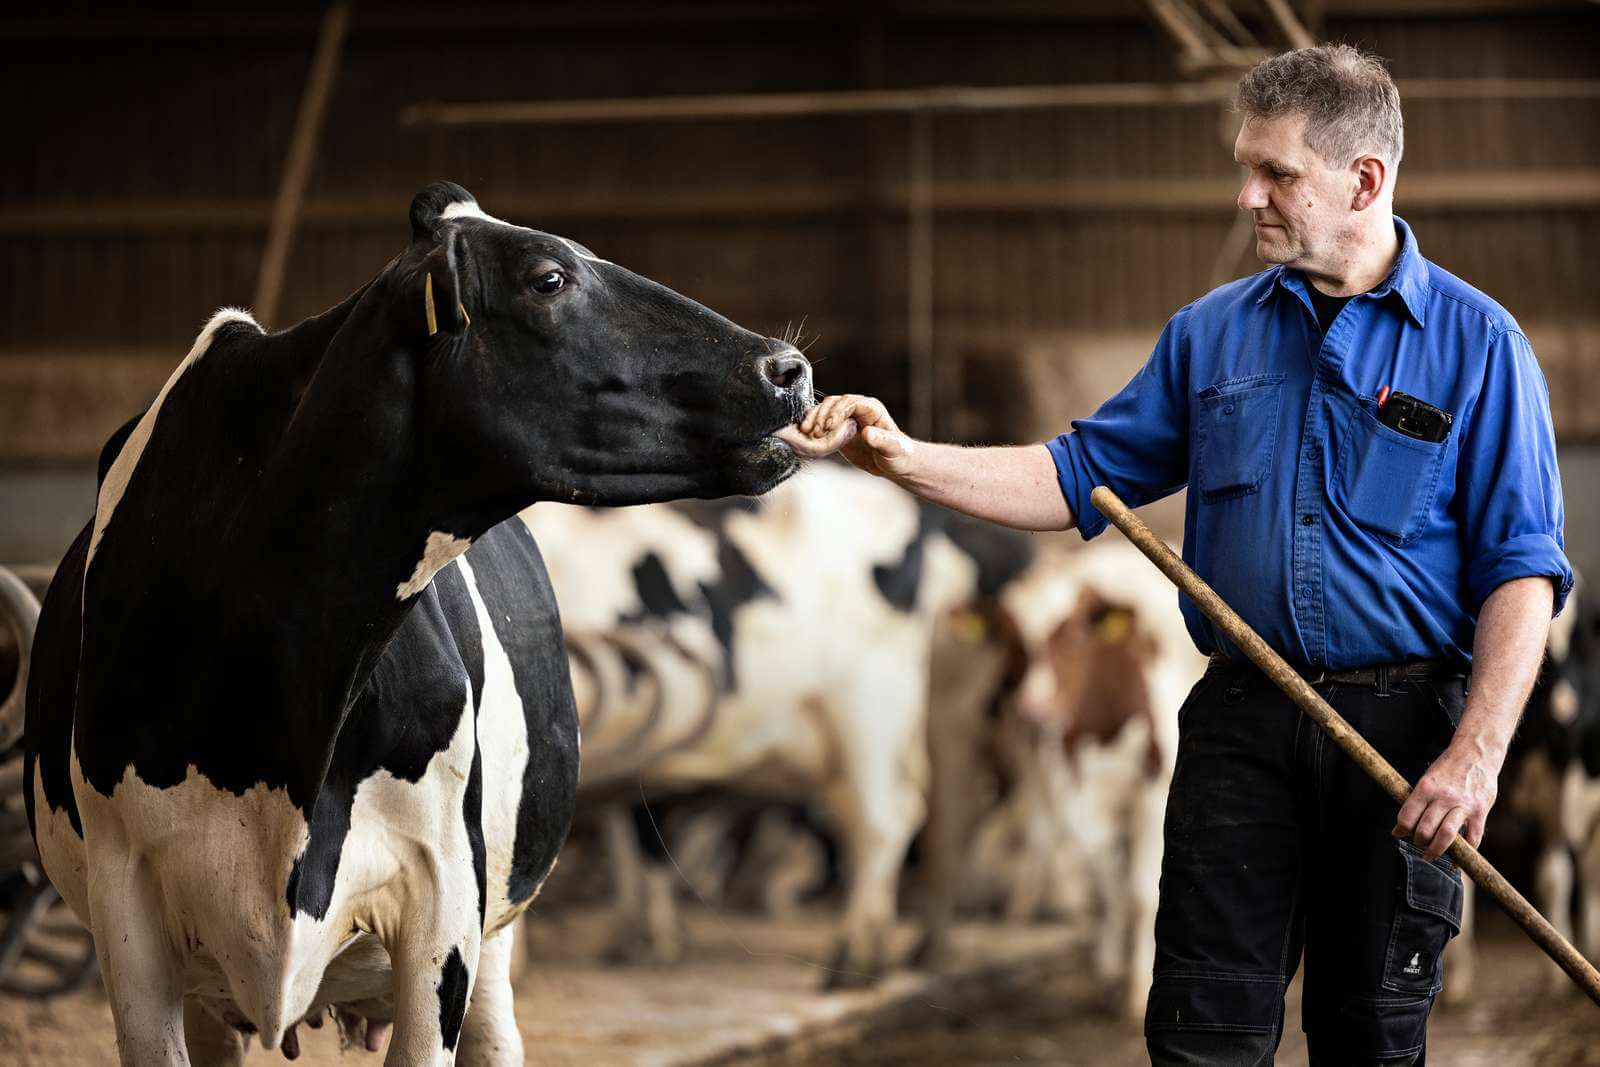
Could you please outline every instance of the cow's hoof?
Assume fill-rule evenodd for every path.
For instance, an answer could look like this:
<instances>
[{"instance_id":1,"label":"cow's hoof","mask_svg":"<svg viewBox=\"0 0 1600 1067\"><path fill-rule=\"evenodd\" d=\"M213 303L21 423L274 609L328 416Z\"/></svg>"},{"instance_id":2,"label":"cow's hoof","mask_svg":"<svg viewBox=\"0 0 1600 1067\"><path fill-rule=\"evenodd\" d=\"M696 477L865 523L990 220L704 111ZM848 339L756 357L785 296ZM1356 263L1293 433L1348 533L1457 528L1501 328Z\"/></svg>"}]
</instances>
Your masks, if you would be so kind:
<instances>
[{"instance_id":1,"label":"cow's hoof","mask_svg":"<svg viewBox=\"0 0 1600 1067\"><path fill-rule=\"evenodd\" d=\"M923 936L910 955L910 964L919 970L940 971L948 969L954 962L954 952L947 935L930 933Z\"/></svg>"},{"instance_id":2,"label":"cow's hoof","mask_svg":"<svg viewBox=\"0 0 1600 1067\"><path fill-rule=\"evenodd\" d=\"M852 960L847 945L841 944L834 954L825 972L822 988L830 992L865 989L875 985L881 976L882 967Z\"/></svg>"},{"instance_id":3,"label":"cow's hoof","mask_svg":"<svg viewBox=\"0 0 1600 1067\"><path fill-rule=\"evenodd\" d=\"M677 938L658 941L653 938L640 934L631 936L620 936L612 940L600 955L604 963L617 966L637 966L670 965L680 962L687 953L682 939Z\"/></svg>"}]
</instances>

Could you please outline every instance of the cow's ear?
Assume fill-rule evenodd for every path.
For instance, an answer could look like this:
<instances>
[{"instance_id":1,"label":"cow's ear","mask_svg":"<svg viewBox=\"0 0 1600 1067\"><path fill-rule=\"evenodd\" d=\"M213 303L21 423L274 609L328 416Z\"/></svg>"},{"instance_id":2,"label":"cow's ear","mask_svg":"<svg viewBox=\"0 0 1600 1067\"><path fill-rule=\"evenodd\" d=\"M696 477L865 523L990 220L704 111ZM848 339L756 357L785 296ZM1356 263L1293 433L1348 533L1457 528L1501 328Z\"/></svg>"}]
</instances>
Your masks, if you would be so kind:
<instances>
[{"instance_id":1,"label":"cow's ear","mask_svg":"<svg viewBox=\"0 0 1600 1067\"><path fill-rule=\"evenodd\" d=\"M474 196L463 187L453 182L441 181L426 186L415 195L410 208L410 217L413 243L431 243L438 231L440 224L446 217L446 211L453 205L468 205L476 211L477 206Z\"/></svg>"},{"instance_id":2,"label":"cow's ear","mask_svg":"<svg viewBox=\"0 0 1600 1067\"><path fill-rule=\"evenodd\" d=\"M407 317L414 316L426 336L432 338L440 334L458 334L469 327L471 320L462 300L457 250L458 236L454 228L446 228L432 248L427 251L407 288L412 307Z\"/></svg>"}]
</instances>

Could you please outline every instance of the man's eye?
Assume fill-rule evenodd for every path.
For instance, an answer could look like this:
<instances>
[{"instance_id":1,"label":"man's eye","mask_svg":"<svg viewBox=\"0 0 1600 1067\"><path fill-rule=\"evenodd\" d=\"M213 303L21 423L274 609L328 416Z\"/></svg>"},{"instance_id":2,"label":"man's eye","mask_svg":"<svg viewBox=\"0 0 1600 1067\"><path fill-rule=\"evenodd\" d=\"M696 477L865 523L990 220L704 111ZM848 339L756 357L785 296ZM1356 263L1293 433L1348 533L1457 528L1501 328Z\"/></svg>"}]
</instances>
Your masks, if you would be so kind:
<instances>
[{"instance_id":1,"label":"man's eye","mask_svg":"<svg viewBox=\"0 0 1600 1067\"><path fill-rule=\"evenodd\" d=\"M566 273L559 270L552 270L535 279L532 286L534 290L542 295L552 295L560 291L565 285L567 281Z\"/></svg>"}]
</instances>

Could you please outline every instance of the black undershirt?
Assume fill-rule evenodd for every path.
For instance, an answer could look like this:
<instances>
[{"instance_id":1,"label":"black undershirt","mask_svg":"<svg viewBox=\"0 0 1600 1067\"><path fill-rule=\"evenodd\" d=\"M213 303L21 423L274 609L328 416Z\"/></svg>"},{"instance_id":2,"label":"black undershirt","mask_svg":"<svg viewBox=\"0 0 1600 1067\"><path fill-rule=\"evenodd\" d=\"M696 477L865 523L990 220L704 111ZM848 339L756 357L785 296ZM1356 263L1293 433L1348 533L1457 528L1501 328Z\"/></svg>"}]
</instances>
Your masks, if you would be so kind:
<instances>
[{"instance_id":1,"label":"black undershirt","mask_svg":"<svg viewBox=\"0 0 1600 1067\"><path fill-rule=\"evenodd\" d=\"M1343 307L1352 297L1331 296L1321 292L1313 285L1308 284L1306 288L1310 296L1320 328L1325 333Z\"/></svg>"}]
</instances>

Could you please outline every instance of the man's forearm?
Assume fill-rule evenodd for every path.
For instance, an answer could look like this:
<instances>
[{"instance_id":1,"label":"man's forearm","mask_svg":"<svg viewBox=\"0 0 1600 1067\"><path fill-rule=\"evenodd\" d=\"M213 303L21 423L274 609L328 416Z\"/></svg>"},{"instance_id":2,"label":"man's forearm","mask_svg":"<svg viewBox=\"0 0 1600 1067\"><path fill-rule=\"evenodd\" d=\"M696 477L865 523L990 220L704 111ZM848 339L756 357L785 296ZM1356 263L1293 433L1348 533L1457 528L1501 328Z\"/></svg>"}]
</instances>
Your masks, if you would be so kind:
<instances>
[{"instance_id":1,"label":"man's forearm","mask_svg":"<svg viewBox=\"0 0 1600 1067\"><path fill-rule=\"evenodd\" d=\"M893 476L898 483L923 498L972 516L1024 530L1053 531L1071 529L1075 521L1058 486L1054 461L1044 445L992 447L978 448L914 441L903 471Z\"/></svg>"},{"instance_id":2,"label":"man's forearm","mask_svg":"<svg viewBox=\"0 0 1600 1067\"><path fill-rule=\"evenodd\" d=\"M1471 688L1454 743L1491 762L1498 771L1537 675L1546 644L1553 592L1550 578L1530 577L1505 583L1494 590L1480 608L1474 642L1474 657Z\"/></svg>"},{"instance_id":3,"label":"man's forearm","mask_svg":"<svg viewBox=\"0 0 1600 1067\"><path fill-rule=\"evenodd\" d=\"M1396 836L1412 838L1430 860L1442 855L1459 832L1475 847L1481 842L1487 816L1498 795L1498 777L1511 739L1542 660L1550 619L1553 587L1549 578L1533 577L1510 581L1496 588L1480 607L1474 641L1472 681L1463 715L1451 742L1414 788L1400 810L1394 830Z\"/></svg>"}]
</instances>

